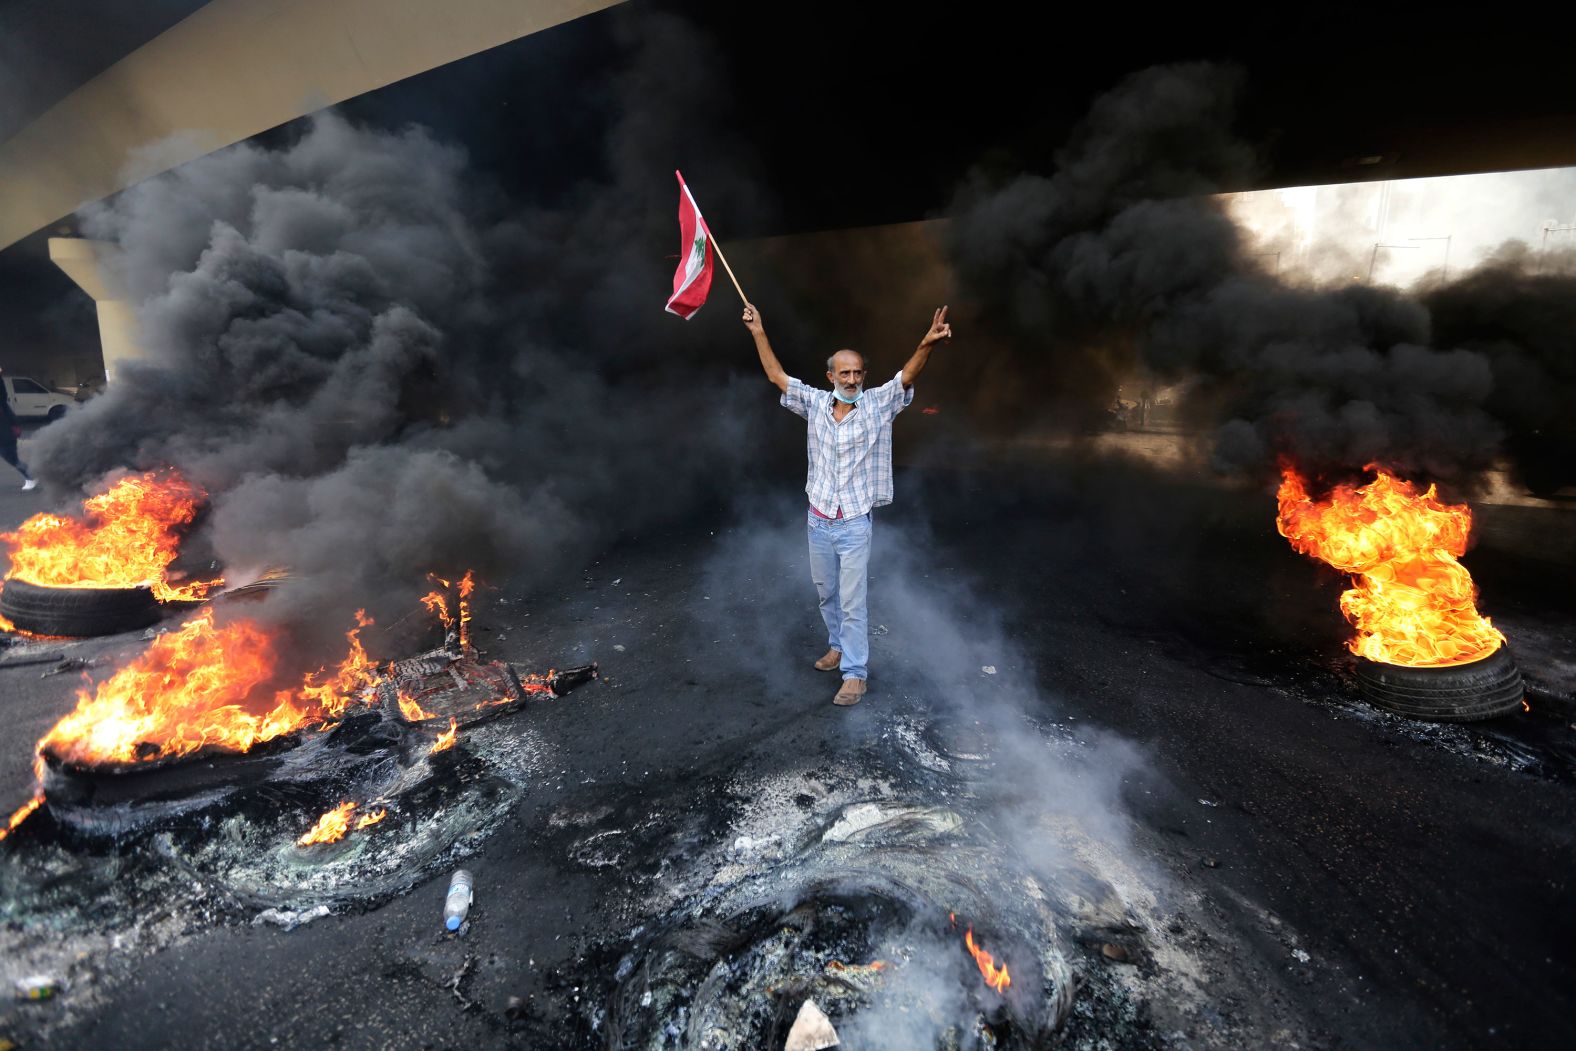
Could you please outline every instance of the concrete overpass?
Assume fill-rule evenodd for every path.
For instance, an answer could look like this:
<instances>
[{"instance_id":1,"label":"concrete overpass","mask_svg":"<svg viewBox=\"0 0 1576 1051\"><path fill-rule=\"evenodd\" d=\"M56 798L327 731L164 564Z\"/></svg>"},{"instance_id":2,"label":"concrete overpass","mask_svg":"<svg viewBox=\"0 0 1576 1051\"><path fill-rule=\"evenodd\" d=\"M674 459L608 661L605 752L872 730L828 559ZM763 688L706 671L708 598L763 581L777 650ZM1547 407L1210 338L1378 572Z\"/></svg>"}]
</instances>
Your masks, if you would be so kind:
<instances>
[{"instance_id":1,"label":"concrete overpass","mask_svg":"<svg viewBox=\"0 0 1576 1051\"><path fill-rule=\"evenodd\" d=\"M1154 12L1139 20L1117 10L1090 9L1059 31L1032 25L1013 7L890 5L853 9L824 0L765 6L714 0L636 0L640 6L677 7L716 41L753 151L790 200L773 228L742 233L779 234L916 220L936 213L968 167L999 154L1028 167L1047 168L1091 97L1134 69L1159 62L1201 58L1239 63L1249 73L1242 132L1264 148L1265 166L1254 187L1370 180L1576 164L1576 107L1536 28L1457 17L1444 5L1426 13L1335 1L1316 12L1250 5ZM157 172L335 103L613 5L611 0L171 0L132 17L152 19L155 8L190 12L104 68L80 69L81 82L0 145L0 247L45 227L82 205ZM102 267L103 245L56 245L51 253L95 297L116 294ZM79 22L96 8L85 0L56 0L45 7L75 8ZM107 355L129 353L130 341L105 329ZM101 325L131 314L98 297ZM81 50L61 32L55 60Z\"/></svg>"},{"instance_id":2,"label":"concrete overpass","mask_svg":"<svg viewBox=\"0 0 1576 1051\"><path fill-rule=\"evenodd\" d=\"M95 201L151 176L324 107L615 4L621 0L316 0L213 0L70 93L0 145L0 249ZM113 246L69 238L50 238L50 257L95 300L107 369L137 354L133 311L109 266Z\"/></svg>"}]
</instances>

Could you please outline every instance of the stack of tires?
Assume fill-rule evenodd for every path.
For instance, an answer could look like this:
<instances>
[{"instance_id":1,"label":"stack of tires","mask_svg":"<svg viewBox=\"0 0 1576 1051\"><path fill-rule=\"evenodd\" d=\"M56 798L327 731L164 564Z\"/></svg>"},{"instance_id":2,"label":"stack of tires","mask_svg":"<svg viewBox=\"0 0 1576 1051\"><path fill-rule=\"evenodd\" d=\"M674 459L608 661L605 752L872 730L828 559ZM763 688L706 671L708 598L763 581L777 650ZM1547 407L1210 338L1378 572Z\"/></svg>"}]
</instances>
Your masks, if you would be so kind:
<instances>
[{"instance_id":1,"label":"stack of tires","mask_svg":"<svg viewBox=\"0 0 1576 1051\"><path fill-rule=\"evenodd\" d=\"M89 637L114 634L142 629L158 621L164 612L149 588L77 588L44 586L17 579L5 580L0 596L0 614L22 631L41 636Z\"/></svg>"}]
</instances>

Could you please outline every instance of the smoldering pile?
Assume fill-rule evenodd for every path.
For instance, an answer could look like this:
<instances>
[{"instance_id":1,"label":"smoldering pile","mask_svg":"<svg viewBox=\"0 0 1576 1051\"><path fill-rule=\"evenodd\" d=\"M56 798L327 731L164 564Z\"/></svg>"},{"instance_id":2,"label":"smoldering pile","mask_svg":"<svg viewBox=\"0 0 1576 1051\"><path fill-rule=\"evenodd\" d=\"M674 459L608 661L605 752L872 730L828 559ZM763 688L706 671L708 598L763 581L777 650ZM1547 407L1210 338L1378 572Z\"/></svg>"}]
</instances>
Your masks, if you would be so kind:
<instances>
[{"instance_id":1,"label":"smoldering pile","mask_svg":"<svg viewBox=\"0 0 1576 1051\"><path fill-rule=\"evenodd\" d=\"M1128 1026L1137 1001L1095 958L1147 961L1161 932L1111 881L1137 882L1097 829L1110 802L1085 779L1086 763L1109 764L1118 781L1131 757L1116 747L1096 759L1018 716L998 710L978 722L935 712L886 720L881 745L851 764L808 768L793 760L779 773L737 770L726 797L747 802L727 817L714 846L685 859L665 858L657 882L632 873L640 914L661 913L626 937L611 937L592 958L597 985L611 985L606 998L588 1007L589 1026L623 1046L646 1048L725 1046L780 1047L806 1001L828 1014L849 1046L920 1048L1023 1048L1043 1046L1069 1025L1075 1001L1100 1031ZM571 833L631 857L648 851L633 815L605 814L562 817ZM1006 725L1017 733L1015 744L1000 744ZM621 828L613 847L608 825Z\"/></svg>"}]
</instances>

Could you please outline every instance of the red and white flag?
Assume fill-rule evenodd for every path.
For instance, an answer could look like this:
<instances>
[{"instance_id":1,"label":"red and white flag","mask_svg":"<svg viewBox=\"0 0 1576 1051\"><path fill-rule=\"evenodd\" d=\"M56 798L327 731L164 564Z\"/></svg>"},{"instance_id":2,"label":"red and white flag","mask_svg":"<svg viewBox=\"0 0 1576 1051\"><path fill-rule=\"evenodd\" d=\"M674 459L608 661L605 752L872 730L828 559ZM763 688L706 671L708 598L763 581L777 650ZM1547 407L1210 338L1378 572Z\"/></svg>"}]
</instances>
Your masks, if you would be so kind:
<instances>
[{"instance_id":1,"label":"red and white flag","mask_svg":"<svg viewBox=\"0 0 1576 1051\"><path fill-rule=\"evenodd\" d=\"M714 262L714 252L709 231L695 201L683 179L682 174L676 171L680 187L679 208L679 219L681 231L681 260L673 279L673 290L665 309L686 320L691 319L705 302L712 282Z\"/></svg>"}]
</instances>

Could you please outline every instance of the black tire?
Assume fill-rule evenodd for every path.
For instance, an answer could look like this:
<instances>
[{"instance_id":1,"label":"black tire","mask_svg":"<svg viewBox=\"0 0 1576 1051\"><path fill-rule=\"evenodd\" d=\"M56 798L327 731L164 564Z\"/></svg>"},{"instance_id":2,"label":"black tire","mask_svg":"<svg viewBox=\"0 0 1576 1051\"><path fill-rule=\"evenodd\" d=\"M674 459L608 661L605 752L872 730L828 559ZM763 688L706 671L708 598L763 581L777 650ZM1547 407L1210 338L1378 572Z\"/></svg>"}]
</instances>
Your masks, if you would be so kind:
<instances>
[{"instance_id":1,"label":"black tire","mask_svg":"<svg viewBox=\"0 0 1576 1051\"><path fill-rule=\"evenodd\" d=\"M162 610L149 588L102 589L48 587L14 579L5 582L0 595L0 613L18 628L37 635L83 637L107 635L136 630L149 626L160 619Z\"/></svg>"},{"instance_id":2,"label":"black tire","mask_svg":"<svg viewBox=\"0 0 1576 1051\"><path fill-rule=\"evenodd\" d=\"M48 409L47 419L51 421L56 421L64 417L67 412L67 407L59 404Z\"/></svg>"},{"instance_id":3,"label":"black tire","mask_svg":"<svg viewBox=\"0 0 1576 1051\"><path fill-rule=\"evenodd\" d=\"M1477 721L1511 714L1521 709L1525 690L1522 675L1504 645L1487 657L1470 663L1441 667L1406 667L1357 658L1356 675L1361 692L1371 703L1403 715L1424 720L1450 722Z\"/></svg>"}]
</instances>

